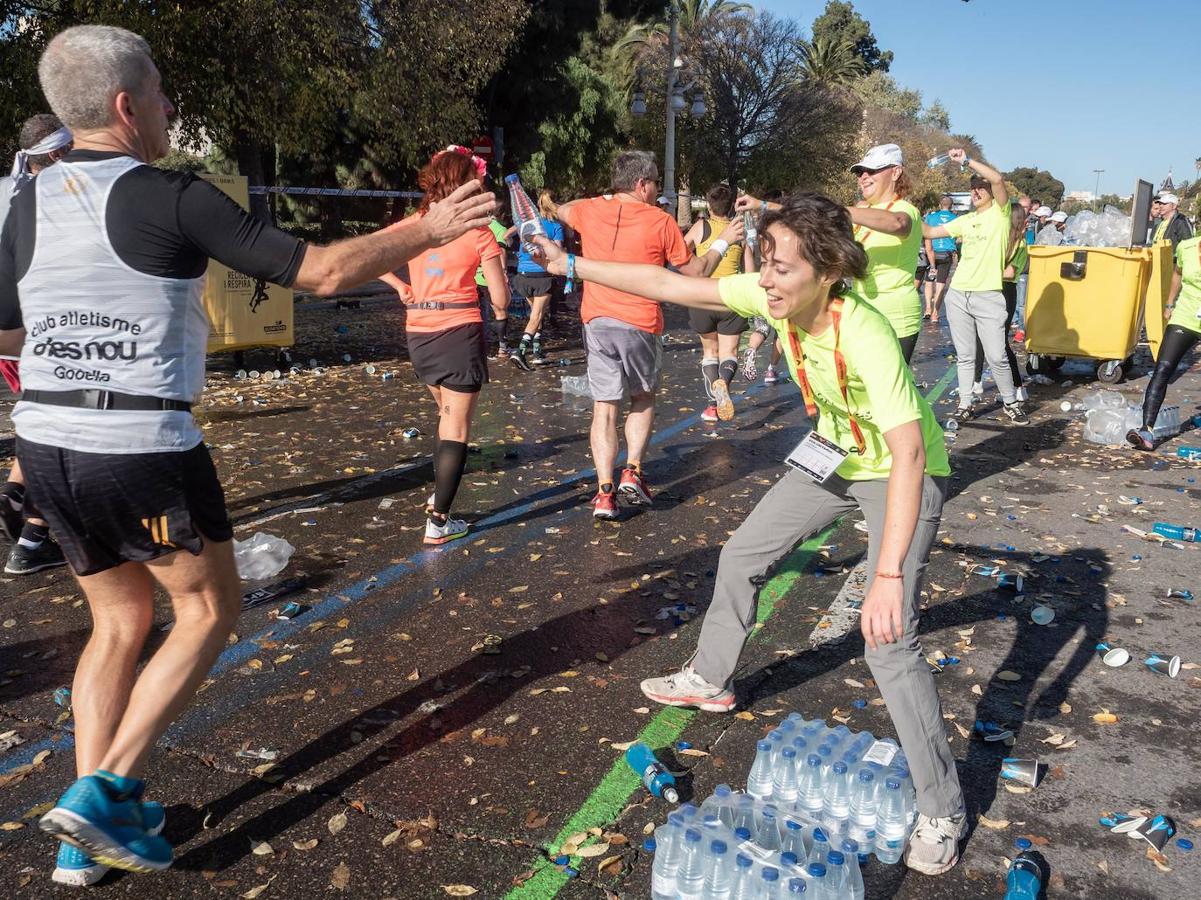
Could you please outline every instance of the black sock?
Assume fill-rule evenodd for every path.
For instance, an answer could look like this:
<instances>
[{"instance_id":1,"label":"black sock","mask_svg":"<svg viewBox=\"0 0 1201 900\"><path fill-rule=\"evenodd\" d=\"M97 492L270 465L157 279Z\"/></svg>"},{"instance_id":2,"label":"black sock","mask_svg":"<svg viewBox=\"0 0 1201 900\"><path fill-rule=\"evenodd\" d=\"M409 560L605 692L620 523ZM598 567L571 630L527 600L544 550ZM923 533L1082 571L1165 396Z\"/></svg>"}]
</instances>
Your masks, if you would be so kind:
<instances>
[{"instance_id":1,"label":"black sock","mask_svg":"<svg viewBox=\"0 0 1201 900\"><path fill-rule=\"evenodd\" d=\"M49 534L49 529L47 525L37 525L27 521L23 526L19 539L22 545L32 549L37 549L45 541Z\"/></svg>"},{"instance_id":2,"label":"black sock","mask_svg":"<svg viewBox=\"0 0 1201 900\"><path fill-rule=\"evenodd\" d=\"M23 508L25 493L25 488L23 484L10 481L0 487L0 495L8 500L13 509L19 511Z\"/></svg>"},{"instance_id":3,"label":"black sock","mask_svg":"<svg viewBox=\"0 0 1201 900\"><path fill-rule=\"evenodd\" d=\"M731 384L737 370L738 364L736 358L725 358L720 361L719 368L720 378L726 382L727 386Z\"/></svg>"},{"instance_id":4,"label":"black sock","mask_svg":"<svg viewBox=\"0 0 1201 900\"><path fill-rule=\"evenodd\" d=\"M704 358L701 363L701 367L707 395L712 399L712 384L720 377L719 366L719 361L715 358Z\"/></svg>"},{"instance_id":5,"label":"black sock","mask_svg":"<svg viewBox=\"0 0 1201 900\"><path fill-rule=\"evenodd\" d=\"M494 339L500 347L504 347L506 338L507 319L494 319L489 323L489 328Z\"/></svg>"},{"instance_id":6,"label":"black sock","mask_svg":"<svg viewBox=\"0 0 1201 900\"><path fill-rule=\"evenodd\" d=\"M434 510L444 517L449 511L459 487L465 467L467 455L467 444L463 441L439 440L437 452L434 462L435 478L435 495Z\"/></svg>"}]
</instances>

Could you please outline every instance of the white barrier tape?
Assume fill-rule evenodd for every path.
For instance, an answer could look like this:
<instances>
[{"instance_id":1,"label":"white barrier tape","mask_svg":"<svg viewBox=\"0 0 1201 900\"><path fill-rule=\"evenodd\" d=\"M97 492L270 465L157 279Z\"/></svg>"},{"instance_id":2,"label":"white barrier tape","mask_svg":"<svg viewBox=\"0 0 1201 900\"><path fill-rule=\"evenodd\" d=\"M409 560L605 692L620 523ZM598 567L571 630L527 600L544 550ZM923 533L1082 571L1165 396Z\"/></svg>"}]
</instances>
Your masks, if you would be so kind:
<instances>
[{"instance_id":1,"label":"white barrier tape","mask_svg":"<svg viewBox=\"0 0 1201 900\"><path fill-rule=\"evenodd\" d=\"M249 194L281 194L303 196L330 196L356 198L395 198L418 199L424 195L420 192L384 190L316 188L268 186L253 186L249 188Z\"/></svg>"}]
</instances>

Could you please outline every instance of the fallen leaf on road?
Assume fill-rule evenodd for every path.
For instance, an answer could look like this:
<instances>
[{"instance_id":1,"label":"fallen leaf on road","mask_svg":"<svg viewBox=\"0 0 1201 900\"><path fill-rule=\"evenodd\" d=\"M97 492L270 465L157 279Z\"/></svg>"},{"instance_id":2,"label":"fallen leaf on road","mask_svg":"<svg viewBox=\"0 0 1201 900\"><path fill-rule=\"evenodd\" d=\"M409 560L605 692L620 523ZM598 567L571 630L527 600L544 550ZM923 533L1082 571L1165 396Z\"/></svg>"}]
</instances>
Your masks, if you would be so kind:
<instances>
[{"instance_id":1,"label":"fallen leaf on road","mask_svg":"<svg viewBox=\"0 0 1201 900\"><path fill-rule=\"evenodd\" d=\"M31 764L35 767L40 765L51 756L52 752L49 748L41 751L33 757Z\"/></svg>"},{"instance_id":2,"label":"fallen leaf on road","mask_svg":"<svg viewBox=\"0 0 1201 900\"><path fill-rule=\"evenodd\" d=\"M679 755L699 757L706 757L710 754L706 751L693 748L687 748L678 751Z\"/></svg>"},{"instance_id":3,"label":"fallen leaf on road","mask_svg":"<svg viewBox=\"0 0 1201 900\"><path fill-rule=\"evenodd\" d=\"M0 830L5 831L13 831L21 829L25 827L25 823L9 821L0 825Z\"/></svg>"},{"instance_id":4,"label":"fallen leaf on road","mask_svg":"<svg viewBox=\"0 0 1201 900\"><path fill-rule=\"evenodd\" d=\"M743 710L735 714L735 718L745 721L754 721L755 717L751 712Z\"/></svg>"},{"instance_id":5,"label":"fallen leaf on road","mask_svg":"<svg viewBox=\"0 0 1201 900\"><path fill-rule=\"evenodd\" d=\"M343 812L339 812L330 818L327 824L328 829L331 835L336 835L347 826L347 815Z\"/></svg>"},{"instance_id":6,"label":"fallen leaf on road","mask_svg":"<svg viewBox=\"0 0 1201 900\"><path fill-rule=\"evenodd\" d=\"M1119 721L1119 717L1107 710L1103 710L1103 711L1092 716L1093 721L1099 724L1115 724Z\"/></svg>"},{"instance_id":7,"label":"fallen leaf on road","mask_svg":"<svg viewBox=\"0 0 1201 900\"><path fill-rule=\"evenodd\" d=\"M253 847L252 853L259 856L274 855L274 848L267 842L260 842Z\"/></svg>"},{"instance_id":8,"label":"fallen leaf on road","mask_svg":"<svg viewBox=\"0 0 1201 900\"><path fill-rule=\"evenodd\" d=\"M618 874L621 868L622 857L620 854L605 858L598 863L598 873L611 877Z\"/></svg>"},{"instance_id":9,"label":"fallen leaf on road","mask_svg":"<svg viewBox=\"0 0 1201 900\"><path fill-rule=\"evenodd\" d=\"M623 752L631 747L636 742L632 741L617 743L610 743L611 750L612 749Z\"/></svg>"},{"instance_id":10,"label":"fallen leaf on road","mask_svg":"<svg viewBox=\"0 0 1201 900\"><path fill-rule=\"evenodd\" d=\"M404 833L403 829L396 829L384 837L381 842L382 846L389 846L397 841Z\"/></svg>"},{"instance_id":11,"label":"fallen leaf on road","mask_svg":"<svg viewBox=\"0 0 1201 900\"><path fill-rule=\"evenodd\" d=\"M266 883L257 886L250 889L240 896L246 900L254 900L262 894L270 885L272 881L274 881L276 876L272 876Z\"/></svg>"},{"instance_id":12,"label":"fallen leaf on road","mask_svg":"<svg viewBox=\"0 0 1201 900\"><path fill-rule=\"evenodd\" d=\"M468 885L462 884L452 884L450 885L442 885L444 892L450 896L459 897L464 897L473 895L478 893L478 889Z\"/></svg>"},{"instance_id":13,"label":"fallen leaf on road","mask_svg":"<svg viewBox=\"0 0 1201 900\"><path fill-rule=\"evenodd\" d=\"M996 830L1002 830L1006 828L1011 824L1009 820L1003 819L993 820L981 814L978 818L979 824L985 827Z\"/></svg>"},{"instance_id":14,"label":"fallen leaf on road","mask_svg":"<svg viewBox=\"0 0 1201 900\"><path fill-rule=\"evenodd\" d=\"M594 844L584 847L578 849L574 855L584 858L591 858L601 856L608 851L610 846L608 842Z\"/></svg>"},{"instance_id":15,"label":"fallen leaf on road","mask_svg":"<svg viewBox=\"0 0 1201 900\"><path fill-rule=\"evenodd\" d=\"M1157 851L1153 847L1149 847L1146 852L1146 857L1152 861L1161 872L1171 872L1172 870L1168 863L1167 857L1163 854Z\"/></svg>"},{"instance_id":16,"label":"fallen leaf on road","mask_svg":"<svg viewBox=\"0 0 1201 900\"><path fill-rule=\"evenodd\" d=\"M1061 703L1059 707L1059 711L1063 714L1067 714L1071 713L1072 709L1071 705L1066 702Z\"/></svg>"},{"instance_id":17,"label":"fallen leaf on road","mask_svg":"<svg viewBox=\"0 0 1201 900\"><path fill-rule=\"evenodd\" d=\"M855 679L851 678L844 678L844 684L850 687L860 689L864 687L863 683Z\"/></svg>"},{"instance_id":18,"label":"fallen leaf on road","mask_svg":"<svg viewBox=\"0 0 1201 900\"><path fill-rule=\"evenodd\" d=\"M531 809L527 811L524 824L526 828L533 829L538 829L544 827L548 823L549 816L536 809Z\"/></svg>"},{"instance_id":19,"label":"fallen leaf on road","mask_svg":"<svg viewBox=\"0 0 1201 900\"><path fill-rule=\"evenodd\" d=\"M1015 682L1021 680L1021 674L1009 670L1003 670L997 673L997 678L1004 681L1011 682Z\"/></svg>"},{"instance_id":20,"label":"fallen leaf on road","mask_svg":"<svg viewBox=\"0 0 1201 900\"><path fill-rule=\"evenodd\" d=\"M1066 738L1066 735L1059 733L1055 733L1039 741L1042 743L1049 744L1056 747L1062 744Z\"/></svg>"},{"instance_id":21,"label":"fallen leaf on road","mask_svg":"<svg viewBox=\"0 0 1201 900\"><path fill-rule=\"evenodd\" d=\"M332 874L330 884L335 890L342 891L348 887L350 879L350 870L347 864L343 861L336 866Z\"/></svg>"},{"instance_id":22,"label":"fallen leaf on road","mask_svg":"<svg viewBox=\"0 0 1201 900\"><path fill-rule=\"evenodd\" d=\"M314 838L304 841L293 841L292 844L293 848L299 851L306 851L315 848L319 843L318 839Z\"/></svg>"}]
</instances>

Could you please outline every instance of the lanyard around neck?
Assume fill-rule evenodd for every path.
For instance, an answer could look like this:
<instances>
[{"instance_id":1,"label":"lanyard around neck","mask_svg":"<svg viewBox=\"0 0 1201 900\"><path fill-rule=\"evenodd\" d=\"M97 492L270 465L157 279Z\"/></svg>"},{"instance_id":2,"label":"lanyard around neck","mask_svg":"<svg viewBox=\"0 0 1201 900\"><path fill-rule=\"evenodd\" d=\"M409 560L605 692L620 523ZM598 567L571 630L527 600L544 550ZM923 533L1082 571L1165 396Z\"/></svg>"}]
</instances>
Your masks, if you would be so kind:
<instances>
[{"instance_id":1,"label":"lanyard around neck","mask_svg":"<svg viewBox=\"0 0 1201 900\"><path fill-rule=\"evenodd\" d=\"M837 382L845 404L851 431L856 443L856 452L863 454L866 450L866 440L851 410L848 391L849 381L846 362L840 348L840 332L841 318L844 302L842 297L836 297L831 300L828 307L831 315L834 338L834 348L833 353ZM812 419L816 419L819 413L814 393L805 369L805 355L795 327L790 322L788 333L795 364L797 378L808 414Z\"/></svg>"},{"instance_id":2,"label":"lanyard around neck","mask_svg":"<svg viewBox=\"0 0 1201 900\"><path fill-rule=\"evenodd\" d=\"M863 225L856 225L853 230L855 240L861 243L863 238L866 234L866 232L872 230L870 227ZM900 198L895 197L884 207L884 211L891 211L892 207ZM876 209L876 206L869 206L870 209Z\"/></svg>"}]
</instances>

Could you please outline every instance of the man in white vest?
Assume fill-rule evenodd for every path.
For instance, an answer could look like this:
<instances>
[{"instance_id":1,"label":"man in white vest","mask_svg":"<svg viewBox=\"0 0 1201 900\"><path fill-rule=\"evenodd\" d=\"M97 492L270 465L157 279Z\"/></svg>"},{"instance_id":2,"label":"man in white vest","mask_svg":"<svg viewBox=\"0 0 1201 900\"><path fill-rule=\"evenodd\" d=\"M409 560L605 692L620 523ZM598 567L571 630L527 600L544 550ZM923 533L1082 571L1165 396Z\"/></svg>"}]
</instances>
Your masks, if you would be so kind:
<instances>
[{"instance_id":1,"label":"man in white vest","mask_svg":"<svg viewBox=\"0 0 1201 900\"><path fill-rule=\"evenodd\" d=\"M208 323L201 297L208 258L254 277L328 296L397 268L418 253L488 223L495 201L473 181L434 206L416 227L349 240L326 247L310 246L251 216L213 186L189 173L163 171L147 165L169 152L168 123L174 112L144 39L130 32L108 26L77 26L51 39L38 66L41 85L52 110L74 134L75 149L16 195L0 238L0 356L20 353L24 392L12 415L30 503L50 524L87 598L95 627L78 665L72 693L78 779L40 821L43 829L63 839L55 878L77 884L92 883L109 865L138 872L169 867L173 850L161 835L162 807L143 801L143 771L155 742L188 703L225 645L239 613L241 595L222 490L190 408L203 389ZM155 584L171 595L176 625L139 674L136 668L153 619Z\"/></svg>"}]
</instances>

